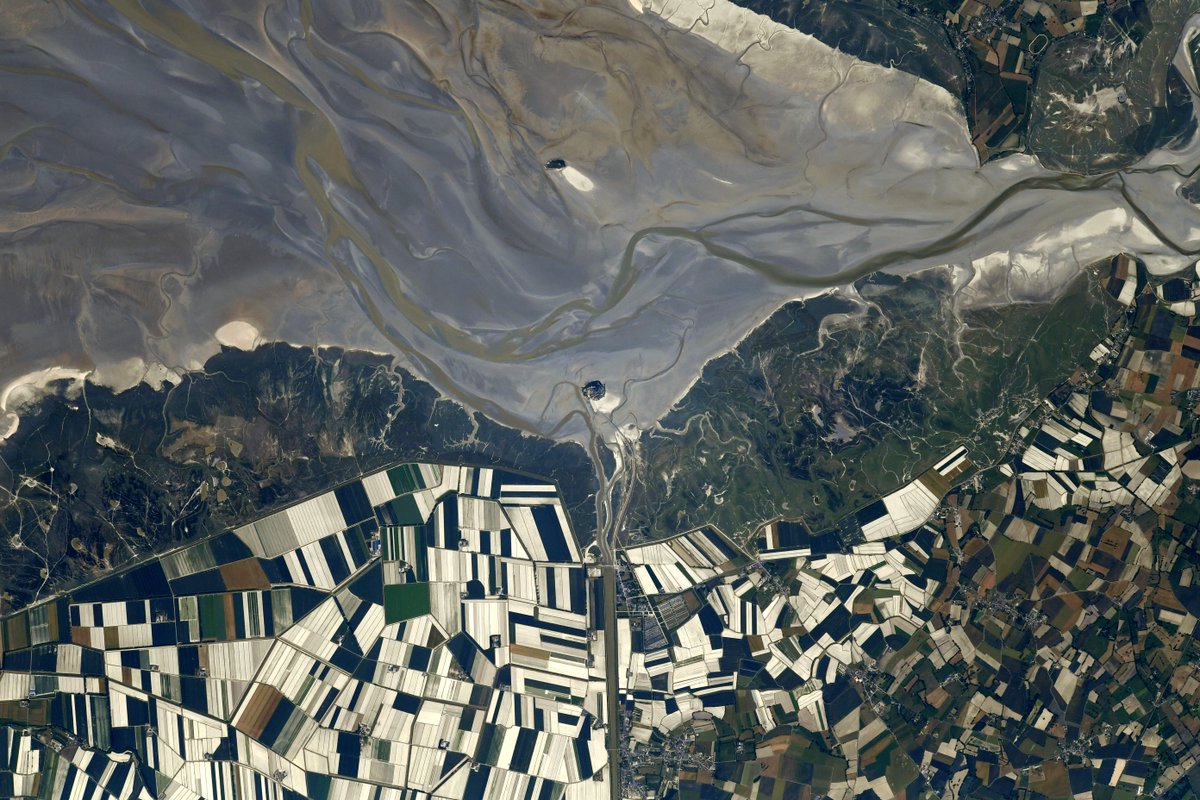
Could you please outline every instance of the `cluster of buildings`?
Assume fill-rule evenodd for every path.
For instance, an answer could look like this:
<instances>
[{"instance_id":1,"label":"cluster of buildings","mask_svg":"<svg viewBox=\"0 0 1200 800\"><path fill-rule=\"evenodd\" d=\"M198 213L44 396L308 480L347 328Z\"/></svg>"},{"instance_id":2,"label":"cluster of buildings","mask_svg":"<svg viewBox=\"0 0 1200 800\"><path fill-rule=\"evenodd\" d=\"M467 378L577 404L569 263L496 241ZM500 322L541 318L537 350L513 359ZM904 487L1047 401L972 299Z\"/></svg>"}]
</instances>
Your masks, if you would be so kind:
<instances>
[{"instance_id":1,"label":"cluster of buildings","mask_svg":"<svg viewBox=\"0 0 1200 800\"><path fill-rule=\"evenodd\" d=\"M90 798L386 800L421 797L593 800L609 796L609 765L604 733L604 643L592 610L600 579L589 577L555 485L498 470L408 463L355 481L241 527L143 561L6 618L0 628L0 797Z\"/></svg>"},{"instance_id":2,"label":"cluster of buildings","mask_svg":"<svg viewBox=\"0 0 1200 800\"><path fill-rule=\"evenodd\" d=\"M963 0L952 0L945 11L944 24L973 68L973 82L967 108L974 144L982 159L1020 148L1022 131L1039 58L1053 40L1075 34L1096 34L1106 12L1115 7L1128 5L1128 0Z\"/></svg>"}]
</instances>

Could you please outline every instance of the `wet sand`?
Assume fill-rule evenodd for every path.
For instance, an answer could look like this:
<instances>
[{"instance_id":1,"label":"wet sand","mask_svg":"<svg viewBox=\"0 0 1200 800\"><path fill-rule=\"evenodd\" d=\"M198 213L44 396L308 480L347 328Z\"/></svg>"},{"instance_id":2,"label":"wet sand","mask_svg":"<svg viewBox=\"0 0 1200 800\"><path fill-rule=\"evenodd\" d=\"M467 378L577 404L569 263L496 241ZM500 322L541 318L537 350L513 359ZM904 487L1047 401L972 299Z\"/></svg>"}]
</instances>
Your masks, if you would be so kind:
<instances>
[{"instance_id":1,"label":"wet sand","mask_svg":"<svg viewBox=\"0 0 1200 800\"><path fill-rule=\"evenodd\" d=\"M1119 251L1137 252L1159 273L1188 266L1200 242L1200 214L1175 191L1200 160L1195 143L1179 153L1158 152L1124 173L1085 177L1053 173L1021 156L978 167L957 101L942 89L898 70L867 64L721 0L708 11L693 0L501 3L294 4L114 0L106 4L23 0L0 20L0 141L0 299L0 385L47 368L106 371L135 359L176 372L196 367L221 346L264 340L336 344L394 353L445 393L512 426L555 437L584 438L592 414L575 387L593 378L624 390L611 424L647 426L665 412L713 356L725 351L781 303L827 290L875 270L908 271L953 264L970 305L1017 302L1052 296L1083 264ZM566 160L569 170L543 169L554 157Z\"/></svg>"}]
</instances>

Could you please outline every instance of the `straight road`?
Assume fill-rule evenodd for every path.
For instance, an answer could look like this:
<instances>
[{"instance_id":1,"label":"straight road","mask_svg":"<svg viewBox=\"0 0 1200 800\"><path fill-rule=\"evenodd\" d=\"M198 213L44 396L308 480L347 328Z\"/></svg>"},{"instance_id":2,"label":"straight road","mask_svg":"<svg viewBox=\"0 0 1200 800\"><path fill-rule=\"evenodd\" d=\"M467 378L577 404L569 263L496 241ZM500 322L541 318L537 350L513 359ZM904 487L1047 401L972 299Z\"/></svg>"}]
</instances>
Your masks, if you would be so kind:
<instances>
[{"instance_id":1,"label":"straight road","mask_svg":"<svg viewBox=\"0 0 1200 800\"><path fill-rule=\"evenodd\" d=\"M603 619L605 639L606 690L607 709L606 714L610 771L610 800L621 800L620 745L619 660L617 641L616 597L617 593L616 568L612 563L602 565L603 607Z\"/></svg>"}]
</instances>

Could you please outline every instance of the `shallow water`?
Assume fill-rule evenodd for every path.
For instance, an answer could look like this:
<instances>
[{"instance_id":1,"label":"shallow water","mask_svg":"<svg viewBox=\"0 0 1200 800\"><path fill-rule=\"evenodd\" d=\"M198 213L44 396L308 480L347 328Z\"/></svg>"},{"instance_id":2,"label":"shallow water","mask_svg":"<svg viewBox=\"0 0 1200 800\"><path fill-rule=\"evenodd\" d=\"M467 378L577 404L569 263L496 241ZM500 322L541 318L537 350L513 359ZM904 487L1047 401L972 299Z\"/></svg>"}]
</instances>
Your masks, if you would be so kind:
<instances>
[{"instance_id":1,"label":"shallow water","mask_svg":"<svg viewBox=\"0 0 1200 800\"><path fill-rule=\"evenodd\" d=\"M218 347L214 331L242 319L269 338L395 351L446 393L517 427L560 437L581 437L591 414L576 386L597 378L621 395L611 424L651 424L682 394L707 359L727 349L781 302L827 290L868 272L956 265L966 303L1002 303L1051 296L1080 265L1123 249L1138 252L1160 272L1187 266L1200 238L1200 214L1175 191L1199 160L1194 150L1154 154L1129 172L1085 177L1048 172L1026 157L977 166L956 99L907 73L870 65L732 5L651 1L643 12L630 2L426 3L178 2L119 0L103 3L21 1L0 19L0 210L0 383L48 366L129 370L147 362L192 369ZM565 158L572 172L542 169L551 158Z\"/></svg>"}]
</instances>

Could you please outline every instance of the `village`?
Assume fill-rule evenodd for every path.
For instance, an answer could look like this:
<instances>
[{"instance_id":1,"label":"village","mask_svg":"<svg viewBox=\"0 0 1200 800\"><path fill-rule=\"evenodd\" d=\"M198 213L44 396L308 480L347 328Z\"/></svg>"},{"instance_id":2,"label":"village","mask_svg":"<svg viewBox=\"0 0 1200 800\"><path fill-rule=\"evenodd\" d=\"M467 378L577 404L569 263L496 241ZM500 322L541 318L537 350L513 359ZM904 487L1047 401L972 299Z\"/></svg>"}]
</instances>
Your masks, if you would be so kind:
<instances>
[{"instance_id":1,"label":"village","mask_svg":"<svg viewBox=\"0 0 1200 800\"><path fill-rule=\"evenodd\" d=\"M1129 309L1088 360L1017 429L1000 464L972 465L965 451L951 452L913 482L824 532L813 532L800 520L771 522L745 548L710 529L624 550L622 637L634 643L621 671L631 784L645 797L816 798L878 797L1079 798L1190 797L1199 778L1200 657L1194 635L1200 608L1198 580L1200 353L1194 278L1176 278L1153 287L1143 265L1121 255L1101 278L1110 296Z\"/></svg>"},{"instance_id":2,"label":"village","mask_svg":"<svg viewBox=\"0 0 1200 800\"><path fill-rule=\"evenodd\" d=\"M949 0L948 2L916 3L916 7L934 14L942 12L945 29L966 63L973 80L965 108L971 124L972 141L983 162L1002 153L1018 150L1022 144L1038 62L1053 41L1076 35L1097 35L1107 13L1134 17L1132 4L1125 0ZM1139 27L1125 22L1114 23L1129 36L1140 37Z\"/></svg>"}]
</instances>

